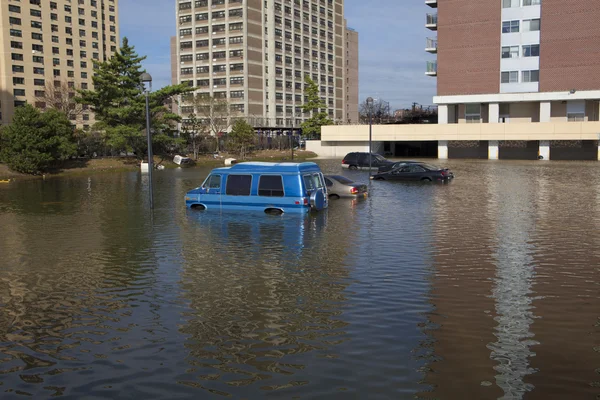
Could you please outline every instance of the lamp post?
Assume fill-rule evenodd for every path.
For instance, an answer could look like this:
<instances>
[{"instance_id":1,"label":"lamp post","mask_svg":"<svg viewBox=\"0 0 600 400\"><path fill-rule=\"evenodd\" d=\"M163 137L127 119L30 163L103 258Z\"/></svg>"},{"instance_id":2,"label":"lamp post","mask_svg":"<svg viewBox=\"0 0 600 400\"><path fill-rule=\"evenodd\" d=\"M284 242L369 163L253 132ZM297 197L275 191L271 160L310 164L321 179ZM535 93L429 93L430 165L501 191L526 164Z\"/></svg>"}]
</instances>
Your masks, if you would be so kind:
<instances>
[{"instance_id":1,"label":"lamp post","mask_svg":"<svg viewBox=\"0 0 600 400\"><path fill-rule=\"evenodd\" d=\"M368 112L369 120L369 178L371 178L372 156L372 114L373 98L369 96L366 100Z\"/></svg>"},{"instance_id":2,"label":"lamp post","mask_svg":"<svg viewBox=\"0 0 600 400\"><path fill-rule=\"evenodd\" d=\"M148 170L149 192L149 199L150 209L153 209L153 165L152 145L151 134L149 103L149 95L152 88L152 78L150 74L145 72L140 76L141 81L144 86L145 97L146 105L146 123L148 155Z\"/></svg>"}]
</instances>

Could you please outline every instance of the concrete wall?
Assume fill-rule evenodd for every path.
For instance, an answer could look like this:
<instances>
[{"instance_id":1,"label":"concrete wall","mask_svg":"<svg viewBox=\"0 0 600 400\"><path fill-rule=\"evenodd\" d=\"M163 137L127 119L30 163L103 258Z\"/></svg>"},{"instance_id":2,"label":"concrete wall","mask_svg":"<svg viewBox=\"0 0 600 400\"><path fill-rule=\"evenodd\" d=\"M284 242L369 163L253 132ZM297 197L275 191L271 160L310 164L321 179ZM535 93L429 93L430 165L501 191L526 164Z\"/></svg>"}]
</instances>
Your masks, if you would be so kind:
<instances>
[{"instance_id":1,"label":"concrete wall","mask_svg":"<svg viewBox=\"0 0 600 400\"><path fill-rule=\"evenodd\" d=\"M527 102L522 103L514 103L510 104L509 115L509 123L524 123L539 122L540 114L540 107L539 103Z\"/></svg>"},{"instance_id":2,"label":"concrete wall","mask_svg":"<svg viewBox=\"0 0 600 400\"><path fill-rule=\"evenodd\" d=\"M320 157L328 157L343 158L347 153L354 152L368 152L369 147L368 142L346 142L342 141L338 142L324 142L316 140L306 140L306 150L314 152ZM372 142L372 149L374 153L383 154L383 142Z\"/></svg>"},{"instance_id":3,"label":"concrete wall","mask_svg":"<svg viewBox=\"0 0 600 400\"><path fill-rule=\"evenodd\" d=\"M460 124L439 124L401 125L373 125L373 141L426 141L449 140L520 140L524 141L531 140L597 140L600 132L600 122L569 122L551 123L514 123L502 124L498 123ZM369 125L335 125L322 127L322 141L327 142L367 142L369 137Z\"/></svg>"}]
</instances>

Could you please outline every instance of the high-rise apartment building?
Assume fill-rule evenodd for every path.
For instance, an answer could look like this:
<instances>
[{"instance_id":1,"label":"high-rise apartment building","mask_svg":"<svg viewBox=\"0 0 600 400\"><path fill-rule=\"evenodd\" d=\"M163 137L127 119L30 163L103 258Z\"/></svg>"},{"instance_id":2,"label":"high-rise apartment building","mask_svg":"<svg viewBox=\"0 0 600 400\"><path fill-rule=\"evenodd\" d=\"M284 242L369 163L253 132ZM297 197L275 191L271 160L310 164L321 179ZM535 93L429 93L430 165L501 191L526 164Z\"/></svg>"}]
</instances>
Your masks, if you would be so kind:
<instances>
[{"instance_id":1,"label":"high-rise apartment building","mask_svg":"<svg viewBox=\"0 0 600 400\"><path fill-rule=\"evenodd\" d=\"M346 72L346 90L345 113L345 118L344 123L349 124L357 124L359 119L359 111L358 107L359 103L359 94L358 77L359 70L358 53L359 49L358 40L358 32L350 28L346 27L346 60L345 64Z\"/></svg>"},{"instance_id":2,"label":"high-rise apartment building","mask_svg":"<svg viewBox=\"0 0 600 400\"><path fill-rule=\"evenodd\" d=\"M269 129L296 128L309 116L300 109L304 102L304 78L307 74L318 84L332 120L345 121L354 110L347 102L357 100L352 92L358 84L357 64L349 67L348 56L357 57L357 33L346 30L343 0L177 0L177 37L176 50L177 82L189 84L198 88L197 94L228 100L235 114L246 117L254 127ZM199 113L191 101L183 99L179 105L179 111L184 119L191 113ZM347 32L352 33L352 49L348 50Z\"/></svg>"},{"instance_id":3,"label":"high-rise apartment building","mask_svg":"<svg viewBox=\"0 0 600 400\"><path fill-rule=\"evenodd\" d=\"M107 60L119 47L118 0L1 0L0 5L0 44L2 57L0 59L0 121L5 124L11 121L15 107L28 103L40 108L46 108L45 100L50 90L72 96L76 88L91 89L94 63ZM80 126L92 125L93 115L85 109L73 120Z\"/></svg>"},{"instance_id":4,"label":"high-rise apartment building","mask_svg":"<svg viewBox=\"0 0 600 400\"><path fill-rule=\"evenodd\" d=\"M600 25L600 2L596 0L478 0L426 0L426 4L438 10L427 15L427 28L437 32L437 37L428 38L427 51L437 54L437 61L428 62L427 75L437 76L437 95L434 100L439 106L439 123L506 123L592 121L599 121L600 79Z\"/></svg>"}]
</instances>

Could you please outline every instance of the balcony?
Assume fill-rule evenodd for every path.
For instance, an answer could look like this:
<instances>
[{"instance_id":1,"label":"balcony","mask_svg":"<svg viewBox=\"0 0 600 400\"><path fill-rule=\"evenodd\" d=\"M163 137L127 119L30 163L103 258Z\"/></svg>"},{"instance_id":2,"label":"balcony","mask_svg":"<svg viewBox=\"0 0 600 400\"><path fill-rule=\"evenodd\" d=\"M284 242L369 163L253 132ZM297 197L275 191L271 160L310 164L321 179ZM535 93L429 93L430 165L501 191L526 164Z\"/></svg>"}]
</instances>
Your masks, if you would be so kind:
<instances>
[{"instance_id":1,"label":"balcony","mask_svg":"<svg viewBox=\"0 0 600 400\"><path fill-rule=\"evenodd\" d=\"M433 31L437 31L437 13L433 14L429 14L429 12L426 16L426 28L427 28Z\"/></svg>"},{"instance_id":2,"label":"balcony","mask_svg":"<svg viewBox=\"0 0 600 400\"><path fill-rule=\"evenodd\" d=\"M437 53L438 43L437 38L427 38L425 51L433 54Z\"/></svg>"},{"instance_id":3,"label":"balcony","mask_svg":"<svg viewBox=\"0 0 600 400\"><path fill-rule=\"evenodd\" d=\"M425 74L428 76L433 76L433 77L437 76L437 61L427 61L427 69Z\"/></svg>"},{"instance_id":4,"label":"balcony","mask_svg":"<svg viewBox=\"0 0 600 400\"><path fill-rule=\"evenodd\" d=\"M425 4L432 8L437 8L438 6L438 1L436 0L425 0Z\"/></svg>"}]
</instances>

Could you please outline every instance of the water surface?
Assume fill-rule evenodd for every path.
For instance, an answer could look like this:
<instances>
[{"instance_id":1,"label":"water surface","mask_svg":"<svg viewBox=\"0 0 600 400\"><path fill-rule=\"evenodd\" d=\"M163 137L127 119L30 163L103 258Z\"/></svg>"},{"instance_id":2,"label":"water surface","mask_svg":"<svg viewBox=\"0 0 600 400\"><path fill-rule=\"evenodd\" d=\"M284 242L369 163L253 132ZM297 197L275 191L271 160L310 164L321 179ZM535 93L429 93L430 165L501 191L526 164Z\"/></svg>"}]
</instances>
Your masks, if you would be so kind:
<instances>
[{"instance_id":1,"label":"water surface","mask_svg":"<svg viewBox=\"0 0 600 400\"><path fill-rule=\"evenodd\" d=\"M306 218L190 212L183 207L183 194L203 181L208 169L165 170L156 173L154 214L147 209L147 178L135 172L18 182L0 186L0 391L2 398L61 396L65 398L284 398L454 399L477 398L534 399L595 398L600 395L600 179L597 163L565 162L447 161L458 178L449 185L371 182L371 195L366 201L334 201L327 212ZM339 159L319 161L325 172L341 173ZM349 178L367 183L367 172L343 171Z\"/></svg>"}]
</instances>

